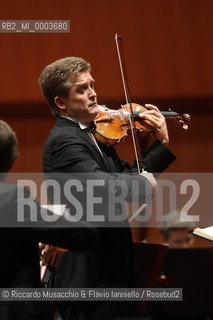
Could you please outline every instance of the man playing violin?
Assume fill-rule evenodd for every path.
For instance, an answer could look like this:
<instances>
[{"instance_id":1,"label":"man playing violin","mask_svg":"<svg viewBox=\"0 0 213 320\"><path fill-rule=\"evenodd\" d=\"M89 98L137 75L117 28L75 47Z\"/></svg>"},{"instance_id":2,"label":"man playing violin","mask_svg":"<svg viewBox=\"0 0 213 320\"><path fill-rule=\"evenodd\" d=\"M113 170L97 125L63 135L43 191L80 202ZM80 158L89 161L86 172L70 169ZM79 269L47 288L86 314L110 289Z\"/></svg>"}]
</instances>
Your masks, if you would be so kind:
<instances>
[{"instance_id":1,"label":"man playing violin","mask_svg":"<svg viewBox=\"0 0 213 320\"><path fill-rule=\"evenodd\" d=\"M156 188L156 181L152 173L163 172L176 157L166 148L169 141L167 128L165 120L157 107L152 105L146 105L148 110L140 114L141 119L148 120L154 127L156 140L143 157L144 171L136 175L131 175L135 170L135 163L132 168L128 163L119 158L113 146L108 146L96 141L89 127L98 114L97 95L94 88L94 79L91 74L91 65L82 58L68 57L56 61L46 67L42 72L39 80L42 91L56 120L55 126L51 131L46 143L43 156L43 165L45 174L54 173L69 177L78 172L89 176L94 175L94 179L108 181L112 176L116 183L118 179L123 179L128 187L128 195L132 193L131 184L132 180L136 178L140 187L136 193L140 193L141 199L145 199L148 192L150 199ZM83 253L78 256L74 253L64 253L57 267L57 275L55 281L55 287L78 287L117 288L133 286L133 267L131 247L132 241L131 231L127 221L123 225L107 228L99 228L100 239L98 245L88 253ZM114 319L116 314L116 303L92 302L77 302L73 303L64 303L61 309L62 319Z\"/></svg>"}]
</instances>

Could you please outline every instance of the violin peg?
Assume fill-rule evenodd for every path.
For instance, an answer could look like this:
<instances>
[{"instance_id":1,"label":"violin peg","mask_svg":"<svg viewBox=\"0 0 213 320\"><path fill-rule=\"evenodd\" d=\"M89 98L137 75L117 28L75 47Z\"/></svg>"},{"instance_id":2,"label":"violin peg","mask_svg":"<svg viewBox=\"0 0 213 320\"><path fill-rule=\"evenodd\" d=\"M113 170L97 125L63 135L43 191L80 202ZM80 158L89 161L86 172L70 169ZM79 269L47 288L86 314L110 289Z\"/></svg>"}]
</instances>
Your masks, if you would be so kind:
<instances>
[{"instance_id":1,"label":"violin peg","mask_svg":"<svg viewBox=\"0 0 213 320\"><path fill-rule=\"evenodd\" d=\"M184 123L182 127L184 130L188 130L188 125Z\"/></svg>"},{"instance_id":2,"label":"violin peg","mask_svg":"<svg viewBox=\"0 0 213 320\"><path fill-rule=\"evenodd\" d=\"M183 117L184 121L189 122L191 117L190 116L189 114L183 114Z\"/></svg>"}]
</instances>

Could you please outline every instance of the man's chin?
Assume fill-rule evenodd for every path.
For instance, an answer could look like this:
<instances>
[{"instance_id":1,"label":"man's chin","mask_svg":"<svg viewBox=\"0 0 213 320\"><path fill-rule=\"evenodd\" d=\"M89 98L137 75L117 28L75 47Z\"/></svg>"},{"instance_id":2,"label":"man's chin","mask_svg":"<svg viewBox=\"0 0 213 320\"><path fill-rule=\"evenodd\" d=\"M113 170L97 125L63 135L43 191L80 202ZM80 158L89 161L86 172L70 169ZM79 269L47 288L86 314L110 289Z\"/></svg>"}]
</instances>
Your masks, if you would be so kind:
<instances>
[{"instance_id":1,"label":"man's chin","mask_svg":"<svg viewBox=\"0 0 213 320\"><path fill-rule=\"evenodd\" d=\"M98 108L96 107L90 111L90 115L95 117L92 119L94 120L96 118L99 112Z\"/></svg>"}]
</instances>

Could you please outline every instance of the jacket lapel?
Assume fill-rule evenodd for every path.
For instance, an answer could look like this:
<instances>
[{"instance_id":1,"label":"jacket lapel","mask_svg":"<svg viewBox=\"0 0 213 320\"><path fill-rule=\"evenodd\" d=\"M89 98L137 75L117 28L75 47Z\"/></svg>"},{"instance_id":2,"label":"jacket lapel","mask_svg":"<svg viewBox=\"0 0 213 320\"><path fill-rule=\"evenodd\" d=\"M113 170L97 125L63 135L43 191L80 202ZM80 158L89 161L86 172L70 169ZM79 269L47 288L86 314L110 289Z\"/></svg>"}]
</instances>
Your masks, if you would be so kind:
<instances>
[{"instance_id":1,"label":"jacket lapel","mask_svg":"<svg viewBox=\"0 0 213 320\"><path fill-rule=\"evenodd\" d=\"M80 129L79 135L84 139L91 145L97 156L95 157L98 163L101 164L102 168L104 165L104 171L108 172L112 171L110 169L110 167L103 152L102 151L102 155L95 144L89 136L85 130L82 130Z\"/></svg>"},{"instance_id":2,"label":"jacket lapel","mask_svg":"<svg viewBox=\"0 0 213 320\"><path fill-rule=\"evenodd\" d=\"M103 170L107 172L111 172L110 166L107 161L105 157L100 152L95 144L89 136L86 130L82 130L77 123L66 118L60 116L56 118L56 125L63 127L65 126L69 126L73 128L76 128L78 136L87 142L87 146L89 142L89 147L91 150L91 154L93 154L94 155L96 160L103 169Z\"/></svg>"}]
</instances>

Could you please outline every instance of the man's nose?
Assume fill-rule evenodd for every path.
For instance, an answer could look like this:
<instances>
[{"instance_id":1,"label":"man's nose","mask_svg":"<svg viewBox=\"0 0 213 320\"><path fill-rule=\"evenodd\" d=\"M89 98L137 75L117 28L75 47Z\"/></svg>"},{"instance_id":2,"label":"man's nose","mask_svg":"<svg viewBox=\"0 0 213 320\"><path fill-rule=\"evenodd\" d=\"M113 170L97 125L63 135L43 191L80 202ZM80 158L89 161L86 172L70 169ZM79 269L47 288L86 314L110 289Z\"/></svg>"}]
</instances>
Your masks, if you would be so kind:
<instances>
[{"instance_id":1,"label":"man's nose","mask_svg":"<svg viewBox=\"0 0 213 320\"><path fill-rule=\"evenodd\" d=\"M93 98L98 96L97 95L95 91L95 89L91 88L90 87L89 98Z\"/></svg>"}]
</instances>

